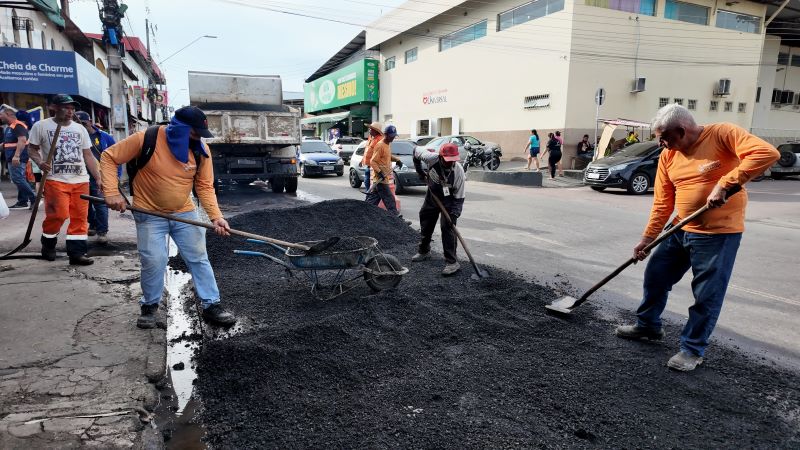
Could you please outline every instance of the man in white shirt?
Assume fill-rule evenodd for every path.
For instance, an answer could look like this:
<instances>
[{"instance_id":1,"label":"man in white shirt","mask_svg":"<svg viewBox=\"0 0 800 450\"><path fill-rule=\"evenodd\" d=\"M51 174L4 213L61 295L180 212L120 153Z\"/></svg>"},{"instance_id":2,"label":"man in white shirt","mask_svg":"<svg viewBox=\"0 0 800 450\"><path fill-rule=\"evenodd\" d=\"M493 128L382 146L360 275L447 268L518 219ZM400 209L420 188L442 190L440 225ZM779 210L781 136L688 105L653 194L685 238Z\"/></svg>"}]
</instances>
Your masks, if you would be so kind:
<instances>
[{"instance_id":1,"label":"man in white shirt","mask_svg":"<svg viewBox=\"0 0 800 450\"><path fill-rule=\"evenodd\" d=\"M66 240L66 245L70 265L89 265L94 262L86 256L88 233L88 202L80 198L80 194L89 194L89 172L97 180L98 186L102 186L96 159L92 156L90 138L84 126L72 120L75 111L80 105L68 95L60 94L51 98L51 104L55 106L55 117L36 122L30 131L29 146L30 157L42 171L49 174L44 187L45 205L45 218L42 225L42 256L49 261L55 261L57 237L65 221L69 219ZM61 125L51 166L47 162L56 128Z\"/></svg>"}]
</instances>

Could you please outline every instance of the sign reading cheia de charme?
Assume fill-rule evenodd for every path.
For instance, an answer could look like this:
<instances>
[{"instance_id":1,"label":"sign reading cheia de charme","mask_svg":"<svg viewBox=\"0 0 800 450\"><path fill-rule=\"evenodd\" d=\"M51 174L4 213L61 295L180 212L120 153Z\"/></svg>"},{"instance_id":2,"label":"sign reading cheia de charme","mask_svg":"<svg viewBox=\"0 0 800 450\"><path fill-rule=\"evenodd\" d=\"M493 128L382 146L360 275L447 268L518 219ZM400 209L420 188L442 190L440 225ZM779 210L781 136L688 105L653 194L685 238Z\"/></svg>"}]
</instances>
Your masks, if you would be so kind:
<instances>
[{"instance_id":1,"label":"sign reading cheia de charme","mask_svg":"<svg viewBox=\"0 0 800 450\"><path fill-rule=\"evenodd\" d=\"M378 61L371 59L364 59L329 74L304 85L304 106L307 113L366 102L378 103Z\"/></svg>"}]
</instances>

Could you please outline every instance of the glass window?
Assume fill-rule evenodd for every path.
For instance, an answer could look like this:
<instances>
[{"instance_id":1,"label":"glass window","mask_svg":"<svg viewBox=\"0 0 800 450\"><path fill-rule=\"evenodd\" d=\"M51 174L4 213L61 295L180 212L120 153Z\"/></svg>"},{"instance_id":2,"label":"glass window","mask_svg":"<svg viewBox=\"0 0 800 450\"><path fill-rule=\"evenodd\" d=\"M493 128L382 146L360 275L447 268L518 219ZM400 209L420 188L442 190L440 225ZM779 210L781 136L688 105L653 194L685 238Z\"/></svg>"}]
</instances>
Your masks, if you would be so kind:
<instances>
[{"instance_id":1,"label":"glass window","mask_svg":"<svg viewBox=\"0 0 800 450\"><path fill-rule=\"evenodd\" d=\"M758 103L760 102L761 91L761 87L757 87L756 97L755 102Z\"/></svg>"},{"instance_id":2,"label":"glass window","mask_svg":"<svg viewBox=\"0 0 800 450\"><path fill-rule=\"evenodd\" d=\"M746 103L738 103L738 112L741 113L745 113L746 111Z\"/></svg>"},{"instance_id":3,"label":"glass window","mask_svg":"<svg viewBox=\"0 0 800 450\"><path fill-rule=\"evenodd\" d=\"M482 145L482 143L478 140L475 138L471 136L464 136L464 139L469 143L472 145Z\"/></svg>"},{"instance_id":4,"label":"glass window","mask_svg":"<svg viewBox=\"0 0 800 450\"><path fill-rule=\"evenodd\" d=\"M682 106L683 106L684 102L684 99L680 98L675 98L674 101L674 103L679 105Z\"/></svg>"},{"instance_id":5,"label":"glass window","mask_svg":"<svg viewBox=\"0 0 800 450\"><path fill-rule=\"evenodd\" d=\"M391 153L395 155L413 155L415 146L413 142L407 141L393 141L390 145Z\"/></svg>"},{"instance_id":6,"label":"glass window","mask_svg":"<svg viewBox=\"0 0 800 450\"><path fill-rule=\"evenodd\" d=\"M329 146L325 143L321 141L304 141L301 144L300 152L304 154L309 153L335 153L335 151Z\"/></svg>"},{"instance_id":7,"label":"glass window","mask_svg":"<svg viewBox=\"0 0 800 450\"><path fill-rule=\"evenodd\" d=\"M655 16L655 0L586 0L586 5L599 7L617 10L632 13L653 16Z\"/></svg>"},{"instance_id":8,"label":"glass window","mask_svg":"<svg viewBox=\"0 0 800 450\"><path fill-rule=\"evenodd\" d=\"M498 32L520 24L563 10L564 6L564 0L538 0L529 2L502 13L498 15ZM646 2L651 0L642 0Z\"/></svg>"},{"instance_id":9,"label":"glass window","mask_svg":"<svg viewBox=\"0 0 800 450\"><path fill-rule=\"evenodd\" d=\"M694 4L681 2L673 0L667 0L665 6L665 18L703 25L708 25L709 8Z\"/></svg>"},{"instance_id":10,"label":"glass window","mask_svg":"<svg viewBox=\"0 0 800 450\"><path fill-rule=\"evenodd\" d=\"M442 37L440 40L440 52L468 42L473 41L486 36L487 32L487 20L482 21Z\"/></svg>"},{"instance_id":11,"label":"glass window","mask_svg":"<svg viewBox=\"0 0 800 450\"><path fill-rule=\"evenodd\" d=\"M396 64L396 58L394 57L390 57L385 60L385 71L388 71L394 69Z\"/></svg>"},{"instance_id":12,"label":"glass window","mask_svg":"<svg viewBox=\"0 0 800 450\"><path fill-rule=\"evenodd\" d=\"M690 99L689 101L688 99L688 104L687 106L689 110L696 110L697 100L695 99Z\"/></svg>"},{"instance_id":13,"label":"glass window","mask_svg":"<svg viewBox=\"0 0 800 450\"><path fill-rule=\"evenodd\" d=\"M761 17L738 13L721 10L717 11L716 27L721 28L744 32L754 33L758 34L760 31Z\"/></svg>"},{"instance_id":14,"label":"glass window","mask_svg":"<svg viewBox=\"0 0 800 450\"><path fill-rule=\"evenodd\" d=\"M727 112L732 112L733 102L726 102L728 101L724 102L724 111Z\"/></svg>"},{"instance_id":15,"label":"glass window","mask_svg":"<svg viewBox=\"0 0 800 450\"><path fill-rule=\"evenodd\" d=\"M408 64L417 60L417 47L415 47L405 52L405 64Z\"/></svg>"},{"instance_id":16,"label":"glass window","mask_svg":"<svg viewBox=\"0 0 800 450\"><path fill-rule=\"evenodd\" d=\"M800 67L800 55L792 55L791 60L791 66L798 67Z\"/></svg>"},{"instance_id":17,"label":"glass window","mask_svg":"<svg viewBox=\"0 0 800 450\"><path fill-rule=\"evenodd\" d=\"M710 100L709 110L712 111L717 111L718 109L718 101L714 100L712 100L711 102Z\"/></svg>"},{"instance_id":18,"label":"glass window","mask_svg":"<svg viewBox=\"0 0 800 450\"><path fill-rule=\"evenodd\" d=\"M785 66L789 64L789 53L779 52L777 64Z\"/></svg>"},{"instance_id":19,"label":"glass window","mask_svg":"<svg viewBox=\"0 0 800 450\"><path fill-rule=\"evenodd\" d=\"M780 89L773 89L772 100L770 101L774 104L780 104L780 103L782 92Z\"/></svg>"},{"instance_id":20,"label":"glass window","mask_svg":"<svg viewBox=\"0 0 800 450\"><path fill-rule=\"evenodd\" d=\"M444 143L445 139L443 138L438 138L429 142L426 146L426 147L431 148L437 148Z\"/></svg>"},{"instance_id":21,"label":"glass window","mask_svg":"<svg viewBox=\"0 0 800 450\"><path fill-rule=\"evenodd\" d=\"M659 108L666 106L669 102L669 98L661 97L663 98L659 98Z\"/></svg>"}]
</instances>

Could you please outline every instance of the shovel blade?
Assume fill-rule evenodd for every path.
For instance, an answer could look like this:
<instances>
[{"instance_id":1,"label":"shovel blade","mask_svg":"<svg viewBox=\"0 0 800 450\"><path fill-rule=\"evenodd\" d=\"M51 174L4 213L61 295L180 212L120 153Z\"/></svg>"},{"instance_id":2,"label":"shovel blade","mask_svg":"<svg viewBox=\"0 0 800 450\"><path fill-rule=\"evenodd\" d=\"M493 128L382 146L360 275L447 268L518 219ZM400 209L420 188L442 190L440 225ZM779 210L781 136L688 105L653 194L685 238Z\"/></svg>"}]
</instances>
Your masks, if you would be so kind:
<instances>
[{"instance_id":1,"label":"shovel blade","mask_svg":"<svg viewBox=\"0 0 800 450\"><path fill-rule=\"evenodd\" d=\"M491 277L490 273L484 269L479 267L476 267L475 273L472 274L471 277L472 280L479 280L489 278Z\"/></svg>"},{"instance_id":2,"label":"shovel blade","mask_svg":"<svg viewBox=\"0 0 800 450\"><path fill-rule=\"evenodd\" d=\"M332 237L325 240L320 241L309 247L306 253L319 253L324 251L335 245L340 241L340 237Z\"/></svg>"},{"instance_id":3,"label":"shovel blade","mask_svg":"<svg viewBox=\"0 0 800 450\"><path fill-rule=\"evenodd\" d=\"M575 305L578 300L573 297L569 296L565 296L555 301L550 304L545 306L546 309L553 312L567 315L572 313L572 309Z\"/></svg>"}]
</instances>

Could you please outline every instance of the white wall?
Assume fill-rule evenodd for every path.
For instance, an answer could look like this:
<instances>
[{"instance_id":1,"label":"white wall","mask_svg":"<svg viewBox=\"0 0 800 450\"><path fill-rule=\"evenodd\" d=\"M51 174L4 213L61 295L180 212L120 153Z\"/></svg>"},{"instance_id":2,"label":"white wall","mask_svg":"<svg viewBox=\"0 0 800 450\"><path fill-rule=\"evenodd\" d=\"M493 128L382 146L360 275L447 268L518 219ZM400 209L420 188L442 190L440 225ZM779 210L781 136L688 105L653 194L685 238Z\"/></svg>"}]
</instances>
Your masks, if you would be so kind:
<instances>
[{"instance_id":1,"label":"white wall","mask_svg":"<svg viewBox=\"0 0 800 450\"><path fill-rule=\"evenodd\" d=\"M51 38L54 42L55 46L55 50L73 51L73 47L70 41L64 36L56 25L41 12L14 8L2 7L0 10L0 45L6 45L15 43L14 31L12 25L12 12L15 11L18 17L30 18L33 22L32 41L32 45L29 44L26 30L19 30L19 41L17 46L23 48L29 48L42 49L42 40L41 35L44 30L46 45L46 49L51 49Z\"/></svg>"}]
</instances>

